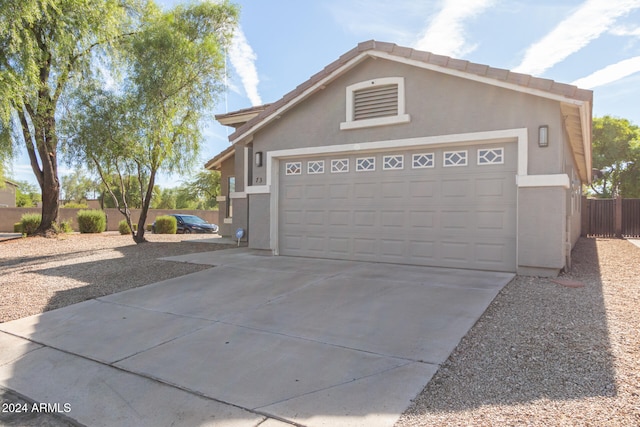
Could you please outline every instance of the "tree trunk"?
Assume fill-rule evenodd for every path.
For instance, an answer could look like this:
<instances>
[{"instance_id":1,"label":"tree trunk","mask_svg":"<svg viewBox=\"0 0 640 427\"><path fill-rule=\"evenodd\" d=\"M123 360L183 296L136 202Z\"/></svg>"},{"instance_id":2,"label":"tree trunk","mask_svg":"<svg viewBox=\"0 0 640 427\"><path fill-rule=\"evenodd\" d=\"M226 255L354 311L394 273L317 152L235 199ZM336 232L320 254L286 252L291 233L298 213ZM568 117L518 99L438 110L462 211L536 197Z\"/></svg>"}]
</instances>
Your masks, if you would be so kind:
<instances>
[{"instance_id":1,"label":"tree trunk","mask_svg":"<svg viewBox=\"0 0 640 427\"><path fill-rule=\"evenodd\" d=\"M53 225L58 221L59 209L59 199L60 187L57 172L57 146L55 114L54 110L45 108L35 111L29 104L25 104L23 109L17 109L18 114L21 124L24 140L30 160L31 166L40 187L42 195L41 223L35 233L41 235L49 235L55 232ZM29 124L30 119L33 133ZM41 100L42 105L47 103Z\"/></svg>"},{"instance_id":2,"label":"tree trunk","mask_svg":"<svg viewBox=\"0 0 640 427\"><path fill-rule=\"evenodd\" d=\"M47 108L42 111L38 111L36 119L34 120L35 136L37 148L42 164L42 183L41 187L42 193L42 217L40 225L36 231L36 234L43 235L49 235L55 233L54 223L58 223L60 186L57 171L57 151L56 124L53 109Z\"/></svg>"},{"instance_id":3,"label":"tree trunk","mask_svg":"<svg viewBox=\"0 0 640 427\"><path fill-rule=\"evenodd\" d=\"M57 175L45 169L43 176L42 197L42 219L40 225L36 231L36 234L43 235L48 235L55 232L53 226L53 224L58 222L59 208L59 187Z\"/></svg>"},{"instance_id":4,"label":"tree trunk","mask_svg":"<svg viewBox=\"0 0 640 427\"><path fill-rule=\"evenodd\" d=\"M137 244L147 242L148 241L144 238L145 230L145 224L153 192L153 188L155 183L155 176L157 171L154 169L152 169L150 175L146 193L142 201L142 207L139 218L138 223L138 230L134 236L134 240Z\"/></svg>"}]
</instances>

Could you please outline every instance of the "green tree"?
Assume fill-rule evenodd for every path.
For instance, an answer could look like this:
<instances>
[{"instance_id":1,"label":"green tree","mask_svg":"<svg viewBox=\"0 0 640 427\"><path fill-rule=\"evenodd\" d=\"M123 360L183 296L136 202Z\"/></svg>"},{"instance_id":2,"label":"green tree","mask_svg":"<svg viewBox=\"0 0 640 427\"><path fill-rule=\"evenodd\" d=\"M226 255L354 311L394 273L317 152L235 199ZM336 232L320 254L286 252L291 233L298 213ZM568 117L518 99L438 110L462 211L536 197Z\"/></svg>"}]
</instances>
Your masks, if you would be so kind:
<instances>
[{"instance_id":1,"label":"green tree","mask_svg":"<svg viewBox=\"0 0 640 427\"><path fill-rule=\"evenodd\" d=\"M91 164L100 176L117 206L132 227L123 176L135 176L142 196L140 216L137 231L132 233L135 243L144 243L145 224L152 197L157 173L161 170L170 173L185 173L191 169L196 159L202 137L199 125L205 114L209 113L223 87L224 53L230 42L237 20L237 7L227 2L205 2L198 4L178 7L166 13L149 7L137 34L123 41L124 61L123 80L116 90L104 86L91 91L84 90L76 93L76 102L73 107L74 113L65 125L68 138L68 148L79 164ZM112 174L120 178L116 184L110 184L106 178ZM120 188L123 197L119 200L113 190L114 186Z\"/></svg>"},{"instance_id":2,"label":"green tree","mask_svg":"<svg viewBox=\"0 0 640 427\"><path fill-rule=\"evenodd\" d=\"M618 196L625 197L640 197L640 128L626 119L605 116L600 118L593 118L592 135L592 149L593 167L601 171L594 179L591 188L598 197L609 198Z\"/></svg>"},{"instance_id":3,"label":"green tree","mask_svg":"<svg viewBox=\"0 0 640 427\"><path fill-rule=\"evenodd\" d=\"M102 205L106 208L118 208L126 203L129 208L138 209L142 206L142 197L140 187L136 176L129 174L120 175L116 174L105 175L100 182Z\"/></svg>"},{"instance_id":4,"label":"green tree","mask_svg":"<svg viewBox=\"0 0 640 427\"><path fill-rule=\"evenodd\" d=\"M26 181L14 181L18 186L16 193L16 207L36 207L39 201L41 201L41 197L36 186Z\"/></svg>"},{"instance_id":5,"label":"green tree","mask_svg":"<svg viewBox=\"0 0 640 427\"><path fill-rule=\"evenodd\" d=\"M152 209L176 209L176 193L174 189L170 188L165 188L160 190L157 186L154 190L154 195L152 203Z\"/></svg>"},{"instance_id":6,"label":"green tree","mask_svg":"<svg viewBox=\"0 0 640 427\"><path fill-rule=\"evenodd\" d=\"M71 174L62 177L62 191L63 195L61 199L65 204L71 202L81 203L86 202L88 198L100 192L100 184L93 179L87 176L87 171L78 168Z\"/></svg>"},{"instance_id":7,"label":"green tree","mask_svg":"<svg viewBox=\"0 0 640 427\"><path fill-rule=\"evenodd\" d=\"M196 202L195 209L213 209L217 207L217 197L220 193L220 175L219 171L202 171L198 173L191 179L186 182L180 187L184 192L187 200L192 200Z\"/></svg>"},{"instance_id":8,"label":"green tree","mask_svg":"<svg viewBox=\"0 0 640 427\"><path fill-rule=\"evenodd\" d=\"M63 113L60 102L72 81L81 82L96 69L95 64L101 53L108 52L115 42L130 32L131 16L142 10L143 0L2 0L0 4L0 147L21 144L25 146L30 159L31 166L42 192L42 220L36 234L46 234L54 232L53 225L58 219L60 185L58 175L58 136L57 123Z\"/></svg>"}]
</instances>

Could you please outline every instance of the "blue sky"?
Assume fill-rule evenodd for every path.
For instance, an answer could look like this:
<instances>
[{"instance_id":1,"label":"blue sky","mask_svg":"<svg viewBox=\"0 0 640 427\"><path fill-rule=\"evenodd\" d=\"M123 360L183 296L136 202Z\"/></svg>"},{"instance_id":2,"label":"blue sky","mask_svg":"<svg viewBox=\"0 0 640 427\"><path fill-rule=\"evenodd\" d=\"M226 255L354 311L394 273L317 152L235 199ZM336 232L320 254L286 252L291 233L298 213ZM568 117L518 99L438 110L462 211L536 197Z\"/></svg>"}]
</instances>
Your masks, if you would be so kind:
<instances>
[{"instance_id":1,"label":"blue sky","mask_svg":"<svg viewBox=\"0 0 640 427\"><path fill-rule=\"evenodd\" d=\"M236 0L241 9L240 26L228 63L229 76L227 92L214 110L217 114L275 101L362 41L374 39L533 75L594 90L593 116L612 115L626 118L640 126L640 0L455 0ZM211 119L205 125L206 140L199 164L203 163L228 146L228 130ZM14 163L14 178L36 183L24 152ZM176 186L185 177L162 177L159 184L164 187ZM157 0L166 9L185 0ZM61 174L69 172L61 164Z\"/></svg>"}]
</instances>

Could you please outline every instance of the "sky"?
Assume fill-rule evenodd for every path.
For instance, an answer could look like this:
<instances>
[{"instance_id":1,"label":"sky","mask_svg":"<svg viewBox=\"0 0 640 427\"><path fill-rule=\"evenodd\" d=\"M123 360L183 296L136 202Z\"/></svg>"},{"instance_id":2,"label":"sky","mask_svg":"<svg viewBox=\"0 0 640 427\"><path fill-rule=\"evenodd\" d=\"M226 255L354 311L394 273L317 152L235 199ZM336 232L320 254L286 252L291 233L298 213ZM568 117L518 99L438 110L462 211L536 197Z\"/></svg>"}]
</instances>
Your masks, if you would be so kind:
<instances>
[{"instance_id":1,"label":"sky","mask_svg":"<svg viewBox=\"0 0 640 427\"><path fill-rule=\"evenodd\" d=\"M214 115L276 101L361 42L373 39L571 84L594 91L593 116L610 115L625 118L640 126L640 0L465 0L235 0L241 9L240 24L228 56L228 88L204 126L205 140L198 164L202 165L229 145L228 136L233 130L216 123ZM13 178L36 183L24 150L14 163ZM174 187L189 177L162 175L158 183L163 187ZM156 0L166 10L186 0ZM72 172L61 164L61 175Z\"/></svg>"}]
</instances>

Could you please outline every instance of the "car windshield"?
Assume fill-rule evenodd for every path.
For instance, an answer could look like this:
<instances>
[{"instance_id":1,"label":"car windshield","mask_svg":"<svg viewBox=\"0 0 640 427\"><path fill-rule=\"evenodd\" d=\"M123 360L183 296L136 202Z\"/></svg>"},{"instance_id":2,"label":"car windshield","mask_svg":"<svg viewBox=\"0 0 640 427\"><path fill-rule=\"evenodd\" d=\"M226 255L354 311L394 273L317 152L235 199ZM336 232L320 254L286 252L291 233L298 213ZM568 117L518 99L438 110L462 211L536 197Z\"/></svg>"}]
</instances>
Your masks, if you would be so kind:
<instances>
[{"instance_id":1,"label":"car windshield","mask_svg":"<svg viewBox=\"0 0 640 427\"><path fill-rule=\"evenodd\" d=\"M207 222L201 218L193 215L183 215L185 216L181 216L181 217L185 223L196 224L207 224Z\"/></svg>"}]
</instances>

